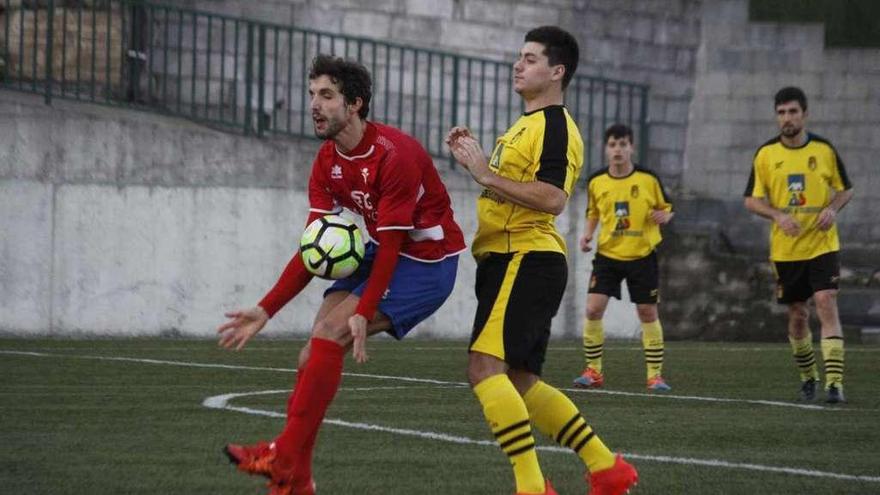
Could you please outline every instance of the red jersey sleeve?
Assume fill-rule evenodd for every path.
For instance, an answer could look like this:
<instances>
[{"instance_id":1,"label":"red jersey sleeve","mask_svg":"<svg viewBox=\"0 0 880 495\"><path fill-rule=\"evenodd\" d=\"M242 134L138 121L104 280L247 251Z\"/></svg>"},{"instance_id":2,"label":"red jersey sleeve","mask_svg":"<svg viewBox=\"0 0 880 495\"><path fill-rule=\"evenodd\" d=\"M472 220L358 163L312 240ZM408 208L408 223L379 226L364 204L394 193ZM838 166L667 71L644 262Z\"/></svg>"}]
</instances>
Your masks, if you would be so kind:
<instances>
[{"instance_id":1,"label":"red jersey sleeve","mask_svg":"<svg viewBox=\"0 0 880 495\"><path fill-rule=\"evenodd\" d=\"M306 268L298 249L287 265L276 283L261 300L257 305L264 309L270 318L299 293L311 280L313 276ZM311 212L306 223L307 226L321 215L315 212Z\"/></svg>"},{"instance_id":2,"label":"red jersey sleeve","mask_svg":"<svg viewBox=\"0 0 880 495\"><path fill-rule=\"evenodd\" d=\"M421 173L416 158L404 149L397 149L390 153L381 169L379 178L381 190L376 227L377 231L388 230L410 230L414 228L414 223L413 219L417 201L423 192L421 182Z\"/></svg>"},{"instance_id":3,"label":"red jersey sleeve","mask_svg":"<svg viewBox=\"0 0 880 495\"><path fill-rule=\"evenodd\" d=\"M372 319L376 312L379 302L389 285L399 257L400 249L406 237L405 231L399 230L387 230L378 232L379 245L376 255L367 283L355 312L363 316L368 320Z\"/></svg>"}]
</instances>

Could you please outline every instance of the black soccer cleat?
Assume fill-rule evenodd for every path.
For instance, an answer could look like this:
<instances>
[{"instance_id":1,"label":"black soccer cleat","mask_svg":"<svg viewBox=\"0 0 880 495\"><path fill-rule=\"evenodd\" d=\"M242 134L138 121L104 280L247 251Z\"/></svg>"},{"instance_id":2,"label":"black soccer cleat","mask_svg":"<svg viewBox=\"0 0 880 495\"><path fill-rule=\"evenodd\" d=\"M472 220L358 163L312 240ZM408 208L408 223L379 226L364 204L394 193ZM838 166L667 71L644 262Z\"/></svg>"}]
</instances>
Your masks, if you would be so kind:
<instances>
[{"instance_id":1,"label":"black soccer cleat","mask_svg":"<svg viewBox=\"0 0 880 495\"><path fill-rule=\"evenodd\" d=\"M815 378L810 378L804 381L803 380L800 390L800 400L803 401L810 402L815 400L817 387L817 382Z\"/></svg>"},{"instance_id":2,"label":"black soccer cleat","mask_svg":"<svg viewBox=\"0 0 880 495\"><path fill-rule=\"evenodd\" d=\"M835 384L831 384L826 391L827 395L826 402L830 404L844 403L846 402L842 388Z\"/></svg>"}]
</instances>

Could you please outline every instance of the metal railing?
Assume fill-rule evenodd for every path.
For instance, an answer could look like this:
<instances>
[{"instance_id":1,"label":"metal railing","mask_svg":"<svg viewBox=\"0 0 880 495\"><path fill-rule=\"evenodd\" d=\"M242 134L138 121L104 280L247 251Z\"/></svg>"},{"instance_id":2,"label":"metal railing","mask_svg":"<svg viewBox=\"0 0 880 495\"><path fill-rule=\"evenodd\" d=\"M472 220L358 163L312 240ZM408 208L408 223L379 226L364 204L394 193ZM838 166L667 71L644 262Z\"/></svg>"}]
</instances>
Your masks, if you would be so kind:
<instances>
[{"instance_id":1,"label":"metal railing","mask_svg":"<svg viewBox=\"0 0 880 495\"><path fill-rule=\"evenodd\" d=\"M370 118L393 125L418 138L433 156L448 157L442 138L452 125L468 125L488 150L522 110L520 98L512 91L512 64L382 41L262 22L137 0L47 0L40 9L22 8L20 1L0 0L0 43L0 87L43 94L47 103L59 98L127 106L180 116L261 136L268 132L296 136L313 136L306 93L309 63L317 53L328 53L358 60L370 70L375 84ZM566 104L583 133L588 171L602 165L601 133L612 122L626 122L637 131L640 156L645 157L647 138L648 86L631 82L577 75L569 87Z\"/></svg>"}]
</instances>

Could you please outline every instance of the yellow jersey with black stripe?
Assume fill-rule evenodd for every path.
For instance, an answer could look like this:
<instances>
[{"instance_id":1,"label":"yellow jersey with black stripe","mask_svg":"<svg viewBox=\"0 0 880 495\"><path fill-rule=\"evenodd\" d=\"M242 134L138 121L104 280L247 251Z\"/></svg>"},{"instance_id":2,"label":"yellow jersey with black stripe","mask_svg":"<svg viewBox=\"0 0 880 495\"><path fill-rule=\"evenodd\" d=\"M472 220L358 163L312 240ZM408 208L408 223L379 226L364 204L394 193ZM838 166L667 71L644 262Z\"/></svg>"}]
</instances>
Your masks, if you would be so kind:
<instances>
[{"instance_id":1,"label":"yellow jersey with black stripe","mask_svg":"<svg viewBox=\"0 0 880 495\"><path fill-rule=\"evenodd\" d=\"M669 201L659 178L647 169L636 167L625 177L615 177L611 175L607 166L591 175L587 183L588 195L587 217L598 220L601 226L597 252L609 258L625 261L639 259L649 255L662 240L659 226L649 217L653 210L672 211L672 205Z\"/></svg>"},{"instance_id":2,"label":"yellow jersey with black stripe","mask_svg":"<svg viewBox=\"0 0 880 495\"><path fill-rule=\"evenodd\" d=\"M838 233L836 224L824 231L815 227L820 213L830 202L834 191L842 191L852 187L840 157L830 142L819 136L808 132L806 143L798 148L790 148L784 145L778 136L761 146L754 156L752 169L744 196L749 197L766 198L771 206L792 216L801 225L801 232L797 237L787 236L774 221L770 230L770 258L774 261L792 261L807 260L840 249Z\"/></svg>"},{"instance_id":3,"label":"yellow jersey with black stripe","mask_svg":"<svg viewBox=\"0 0 880 495\"><path fill-rule=\"evenodd\" d=\"M495 173L510 180L522 183L540 181L559 187L569 196L580 171L583 160L583 143L578 127L563 105L554 105L523 114L496 142L489 165ZM554 215L515 204L502 198L490 190L484 189L477 203L478 229L472 244L472 252L478 260L489 253L505 253L525 251L541 251L566 252L565 242L556 229Z\"/></svg>"}]
</instances>

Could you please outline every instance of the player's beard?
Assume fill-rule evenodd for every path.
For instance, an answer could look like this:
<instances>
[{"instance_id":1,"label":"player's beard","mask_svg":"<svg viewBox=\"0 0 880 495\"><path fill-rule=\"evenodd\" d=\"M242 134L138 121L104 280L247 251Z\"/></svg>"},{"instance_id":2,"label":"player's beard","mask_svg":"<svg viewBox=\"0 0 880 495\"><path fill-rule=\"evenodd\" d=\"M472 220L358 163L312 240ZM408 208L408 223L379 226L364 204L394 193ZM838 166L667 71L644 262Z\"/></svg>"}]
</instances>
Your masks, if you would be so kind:
<instances>
[{"instance_id":1,"label":"player's beard","mask_svg":"<svg viewBox=\"0 0 880 495\"><path fill-rule=\"evenodd\" d=\"M797 136L802 130L803 128L795 125L788 125L782 127L781 134L786 137L791 138Z\"/></svg>"},{"instance_id":2,"label":"player's beard","mask_svg":"<svg viewBox=\"0 0 880 495\"><path fill-rule=\"evenodd\" d=\"M325 125L324 130L319 130L317 124L314 120L314 116L313 115L314 134L321 139L332 139L344 128L344 123L341 121L332 117L323 117Z\"/></svg>"}]
</instances>

